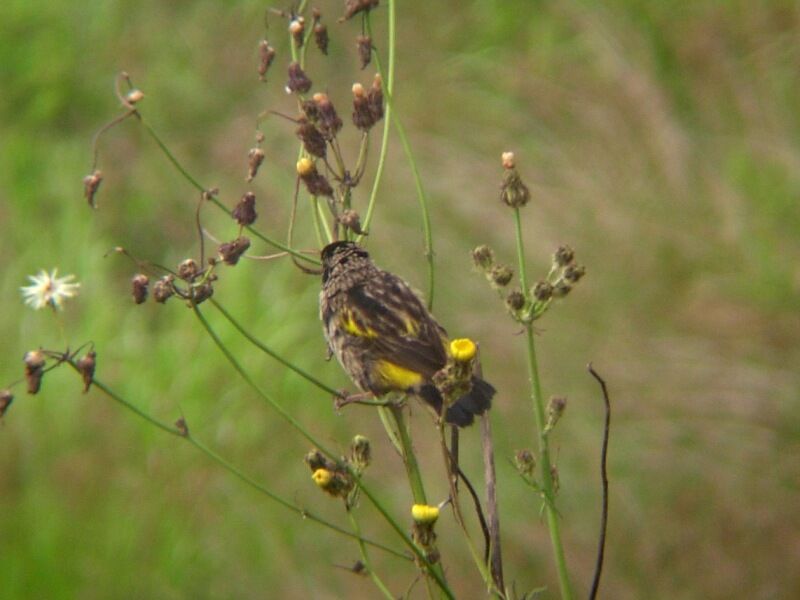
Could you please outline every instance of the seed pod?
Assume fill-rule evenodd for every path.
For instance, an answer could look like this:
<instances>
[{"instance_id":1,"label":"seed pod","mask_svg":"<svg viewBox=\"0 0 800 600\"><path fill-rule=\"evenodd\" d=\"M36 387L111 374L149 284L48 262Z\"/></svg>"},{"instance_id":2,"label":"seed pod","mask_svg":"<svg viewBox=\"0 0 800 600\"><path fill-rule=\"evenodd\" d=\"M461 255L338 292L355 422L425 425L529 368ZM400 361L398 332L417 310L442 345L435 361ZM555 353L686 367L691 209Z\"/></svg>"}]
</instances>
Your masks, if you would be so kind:
<instances>
[{"instance_id":1,"label":"seed pod","mask_svg":"<svg viewBox=\"0 0 800 600\"><path fill-rule=\"evenodd\" d=\"M360 83L356 83L352 86L353 98L353 110L352 117L354 125L361 131L368 131L372 128L376 121L370 103L363 87Z\"/></svg>"},{"instance_id":2,"label":"seed pod","mask_svg":"<svg viewBox=\"0 0 800 600\"><path fill-rule=\"evenodd\" d=\"M159 303L165 303L169 298L175 294L174 285L174 276L170 274L163 277L154 284L152 295L154 300Z\"/></svg>"},{"instance_id":3,"label":"seed pod","mask_svg":"<svg viewBox=\"0 0 800 600\"><path fill-rule=\"evenodd\" d=\"M383 118L384 114L383 98L382 83L382 79L380 75L376 74L373 79L373 83L367 96L374 121L377 122Z\"/></svg>"},{"instance_id":4,"label":"seed pod","mask_svg":"<svg viewBox=\"0 0 800 600\"><path fill-rule=\"evenodd\" d=\"M253 192L247 191L242 197L237 205L233 210L231 214L240 226L248 226L253 224L257 217L257 213L255 209L255 202L256 198Z\"/></svg>"},{"instance_id":5,"label":"seed pod","mask_svg":"<svg viewBox=\"0 0 800 600\"><path fill-rule=\"evenodd\" d=\"M93 381L96 365L96 354L94 351L90 351L83 357L77 361L77 367L82 377L84 385L84 393L88 392L90 386Z\"/></svg>"},{"instance_id":6,"label":"seed pod","mask_svg":"<svg viewBox=\"0 0 800 600\"><path fill-rule=\"evenodd\" d=\"M492 249L487 245L480 245L472 250L472 257L476 267L478 267L484 270L488 269L494 264L494 255Z\"/></svg>"},{"instance_id":7,"label":"seed pod","mask_svg":"<svg viewBox=\"0 0 800 600\"><path fill-rule=\"evenodd\" d=\"M361 228L359 213L352 209L346 209L339 215L338 219L341 224L348 229L359 235L368 235Z\"/></svg>"},{"instance_id":8,"label":"seed pod","mask_svg":"<svg viewBox=\"0 0 800 600\"><path fill-rule=\"evenodd\" d=\"M553 293L553 286L548 282L543 280L538 282L537 282L532 291L534 297L537 301L544 302L548 300L552 297Z\"/></svg>"},{"instance_id":9,"label":"seed pod","mask_svg":"<svg viewBox=\"0 0 800 600\"><path fill-rule=\"evenodd\" d=\"M267 40L262 40L259 44L259 48L260 60L258 70L260 81L266 81L266 75L274 60L276 55L275 49L271 46Z\"/></svg>"},{"instance_id":10,"label":"seed pod","mask_svg":"<svg viewBox=\"0 0 800 600\"><path fill-rule=\"evenodd\" d=\"M91 208L96 208L95 200L95 196L103 179L102 171L96 170L91 174L83 178L84 188L84 194Z\"/></svg>"},{"instance_id":11,"label":"seed pod","mask_svg":"<svg viewBox=\"0 0 800 600\"><path fill-rule=\"evenodd\" d=\"M324 138L329 141L333 139L341 129L343 124L327 94L321 93L317 93L312 97L317 106L318 116L317 125Z\"/></svg>"},{"instance_id":12,"label":"seed pod","mask_svg":"<svg viewBox=\"0 0 800 600\"><path fill-rule=\"evenodd\" d=\"M379 0L346 0L345 5L345 13L339 20L340 22L350 19L358 13L371 10L379 5Z\"/></svg>"},{"instance_id":13,"label":"seed pod","mask_svg":"<svg viewBox=\"0 0 800 600\"><path fill-rule=\"evenodd\" d=\"M179 277L186 281L191 281L199 274L200 270L196 261L192 258L188 258L179 264L177 271Z\"/></svg>"},{"instance_id":14,"label":"seed pod","mask_svg":"<svg viewBox=\"0 0 800 600\"><path fill-rule=\"evenodd\" d=\"M569 245L561 245L553 255L553 264L559 267L564 267L570 265L574 259L574 251Z\"/></svg>"},{"instance_id":15,"label":"seed pod","mask_svg":"<svg viewBox=\"0 0 800 600\"><path fill-rule=\"evenodd\" d=\"M148 294L148 290L149 278L143 274L137 274L131 279L132 290L132 294L135 304L141 304L145 302Z\"/></svg>"},{"instance_id":16,"label":"seed pod","mask_svg":"<svg viewBox=\"0 0 800 600\"><path fill-rule=\"evenodd\" d=\"M242 236L232 241L221 244L218 249L218 253L221 260L226 264L231 266L236 265L241 257L251 245L250 239L244 236Z\"/></svg>"},{"instance_id":17,"label":"seed pod","mask_svg":"<svg viewBox=\"0 0 800 600\"><path fill-rule=\"evenodd\" d=\"M513 277L513 270L509 267L505 265L494 265L487 274L492 284L501 287L508 285Z\"/></svg>"},{"instance_id":18,"label":"seed pod","mask_svg":"<svg viewBox=\"0 0 800 600\"><path fill-rule=\"evenodd\" d=\"M563 275L565 281L571 284L577 283L585 274L585 267L581 265L570 265L565 268Z\"/></svg>"},{"instance_id":19,"label":"seed pod","mask_svg":"<svg viewBox=\"0 0 800 600\"><path fill-rule=\"evenodd\" d=\"M373 46L371 37L366 35L359 35L356 39L358 53L360 64L360 68L363 70L370 64L371 60Z\"/></svg>"},{"instance_id":20,"label":"seed pod","mask_svg":"<svg viewBox=\"0 0 800 600\"><path fill-rule=\"evenodd\" d=\"M523 309L526 302L524 294L519 290L512 290L506 298L506 303L508 307L511 311L515 313Z\"/></svg>"},{"instance_id":21,"label":"seed pod","mask_svg":"<svg viewBox=\"0 0 800 600\"><path fill-rule=\"evenodd\" d=\"M27 384L27 390L29 394L37 394L41 387L41 381L44 373L44 369L46 362L44 354L40 350L28 351L24 356L25 370L25 376Z\"/></svg>"},{"instance_id":22,"label":"seed pod","mask_svg":"<svg viewBox=\"0 0 800 600\"><path fill-rule=\"evenodd\" d=\"M306 152L312 156L323 158L326 156L327 148L327 144L325 139L322 134L314 125L304 118L302 118L295 132L297 136L301 141Z\"/></svg>"},{"instance_id":23,"label":"seed pod","mask_svg":"<svg viewBox=\"0 0 800 600\"><path fill-rule=\"evenodd\" d=\"M304 17L298 16L290 22L289 31L297 48L301 48L304 43L305 21Z\"/></svg>"},{"instance_id":24,"label":"seed pod","mask_svg":"<svg viewBox=\"0 0 800 600\"><path fill-rule=\"evenodd\" d=\"M288 68L288 80L286 86L287 93L299 93L303 94L309 91L312 86L312 81L308 78L298 62L291 62Z\"/></svg>"},{"instance_id":25,"label":"seed pod","mask_svg":"<svg viewBox=\"0 0 800 600\"><path fill-rule=\"evenodd\" d=\"M255 147L248 151L248 174L245 181L249 182L252 181L256 176L260 167L264 160L265 154L261 148Z\"/></svg>"}]
</instances>

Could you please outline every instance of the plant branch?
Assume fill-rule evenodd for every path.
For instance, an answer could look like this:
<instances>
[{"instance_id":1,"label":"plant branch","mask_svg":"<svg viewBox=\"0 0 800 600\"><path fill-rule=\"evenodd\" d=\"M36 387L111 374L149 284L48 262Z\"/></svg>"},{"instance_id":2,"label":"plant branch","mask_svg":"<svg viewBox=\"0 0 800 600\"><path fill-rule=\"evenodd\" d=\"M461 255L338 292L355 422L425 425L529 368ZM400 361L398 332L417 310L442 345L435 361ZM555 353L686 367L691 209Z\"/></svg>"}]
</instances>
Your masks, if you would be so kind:
<instances>
[{"instance_id":1,"label":"plant branch","mask_svg":"<svg viewBox=\"0 0 800 600\"><path fill-rule=\"evenodd\" d=\"M603 566L608 514L608 494L607 455L610 427L610 401L606 383L594 369L590 362L587 367L588 371L597 381L601 388L604 401L605 412L604 427L600 464L602 485L602 502L601 525L598 546L596 564L589 596L589 600L593 600L596 598Z\"/></svg>"}]
</instances>

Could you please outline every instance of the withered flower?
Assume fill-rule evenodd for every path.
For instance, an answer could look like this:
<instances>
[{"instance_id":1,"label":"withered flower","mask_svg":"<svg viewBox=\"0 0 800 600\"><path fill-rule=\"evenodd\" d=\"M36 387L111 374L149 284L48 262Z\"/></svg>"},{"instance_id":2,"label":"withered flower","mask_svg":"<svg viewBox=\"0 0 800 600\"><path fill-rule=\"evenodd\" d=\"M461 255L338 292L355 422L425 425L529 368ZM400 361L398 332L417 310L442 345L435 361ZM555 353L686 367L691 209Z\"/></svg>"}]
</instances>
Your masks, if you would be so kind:
<instances>
[{"instance_id":1,"label":"withered flower","mask_svg":"<svg viewBox=\"0 0 800 600\"><path fill-rule=\"evenodd\" d=\"M312 81L307 76L298 62L291 62L288 68L288 80L286 86L287 93L300 93L302 94L308 92L312 86Z\"/></svg>"},{"instance_id":2,"label":"withered flower","mask_svg":"<svg viewBox=\"0 0 800 600\"><path fill-rule=\"evenodd\" d=\"M96 365L96 354L94 351L90 351L83 357L77 361L76 365L82 377L84 385L84 393L88 392L90 386L93 381Z\"/></svg>"},{"instance_id":3,"label":"withered flower","mask_svg":"<svg viewBox=\"0 0 800 600\"><path fill-rule=\"evenodd\" d=\"M275 58L276 54L275 49L271 46L267 40L262 40L259 44L259 48L260 60L258 70L260 81L266 81L266 75Z\"/></svg>"},{"instance_id":4,"label":"withered flower","mask_svg":"<svg viewBox=\"0 0 800 600\"><path fill-rule=\"evenodd\" d=\"M257 214L255 208L255 204L256 198L253 192L247 191L242 197L232 212L232 216L240 226L248 226L253 224L257 218Z\"/></svg>"},{"instance_id":5,"label":"withered flower","mask_svg":"<svg viewBox=\"0 0 800 600\"><path fill-rule=\"evenodd\" d=\"M237 264L240 258L250 246L251 243L249 238L242 236L230 242L223 243L219 246L218 251L220 258L224 263L232 266Z\"/></svg>"},{"instance_id":6,"label":"withered flower","mask_svg":"<svg viewBox=\"0 0 800 600\"><path fill-rule=\"evenodd\" d=\"M135 304L141 304L145 302L148 294L148 290L149 278L145 275L140 273L134 276L131 281L132 289L132 294Z\"/></svg>"}]
</instances>

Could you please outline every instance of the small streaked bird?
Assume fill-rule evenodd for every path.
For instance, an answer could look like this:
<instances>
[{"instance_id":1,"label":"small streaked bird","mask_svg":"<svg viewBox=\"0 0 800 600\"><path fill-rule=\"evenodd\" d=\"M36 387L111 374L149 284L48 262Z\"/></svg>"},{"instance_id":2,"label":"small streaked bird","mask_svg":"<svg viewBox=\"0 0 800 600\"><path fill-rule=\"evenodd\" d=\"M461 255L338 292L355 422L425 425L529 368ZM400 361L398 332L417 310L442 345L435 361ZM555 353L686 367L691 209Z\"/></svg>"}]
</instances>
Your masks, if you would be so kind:
<instances>
[{"instance_id":1,"label":"small streaked bird","mask_svg":"<svg viewBox=\"0 0 800 600\"><path fill-rule=\"evenodd\" d=\"M323 271L320 298L320 315L329 347L349 376L360 390L378 397L392 391L409 393L423 399L439 414L442 407L442 396L432 381L433 376L448 363L449 342L445 331L436 321L407 283L397 276L377 267L364 249L352 242L341 241L328 244L321 252ZM475 415L480 415L490 408L495 389L485 381L473 375L471 390L446 409L445 422L463 427L473 423Z\"/></svg>"}]
</instances>

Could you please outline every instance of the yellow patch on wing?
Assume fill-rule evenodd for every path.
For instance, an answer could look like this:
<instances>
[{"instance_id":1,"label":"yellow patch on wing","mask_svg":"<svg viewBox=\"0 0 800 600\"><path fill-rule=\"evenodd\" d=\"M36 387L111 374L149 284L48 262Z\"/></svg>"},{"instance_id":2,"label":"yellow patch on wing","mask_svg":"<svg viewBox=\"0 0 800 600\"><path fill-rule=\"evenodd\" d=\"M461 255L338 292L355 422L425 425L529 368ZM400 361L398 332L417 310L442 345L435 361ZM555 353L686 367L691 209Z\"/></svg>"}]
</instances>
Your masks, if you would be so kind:
<instances>
[{"instance_id":1,"label":"yellow patch on wing","mask_svg":"<svg viewBox=\"0 0 800 600\"><path fill-rule=\"evenodd\" d=\"M407 332L410 336L417 337L419 332L419 326L418 322L413 319L409 316L404 316L403 321Z\"/></svg>"},{"instance_id":2,"label":"yellow patch on wing","mask_svg":"<svg viewBox=\"0 0 800 600\"><path fill-rule=\"evenodd\" d=\"M386 360L380 360L377 364L376 368L379 375L386 383L389 387L399 390L405 390L417 386L423 382L423 378L421 374L405 368Z\"/></svg>"},{"instance_id":3,"label":"yellow patch on wing","mask_svg":"<svg viewBox=\"0 0 800 600\"><path fill-rule=\"evenodd\" d=\"M378 335L371 327L362 327L355 319L352 311L346 310L342 313L341 322L341 327L349 334L357 337L361 337L371 339L376 338Z\"/></svg>"}]
</instances>

